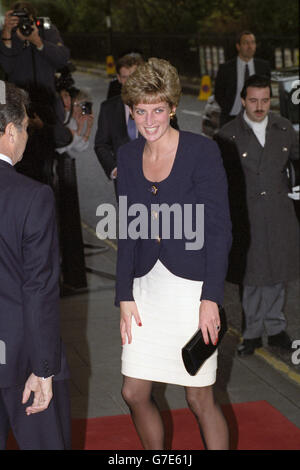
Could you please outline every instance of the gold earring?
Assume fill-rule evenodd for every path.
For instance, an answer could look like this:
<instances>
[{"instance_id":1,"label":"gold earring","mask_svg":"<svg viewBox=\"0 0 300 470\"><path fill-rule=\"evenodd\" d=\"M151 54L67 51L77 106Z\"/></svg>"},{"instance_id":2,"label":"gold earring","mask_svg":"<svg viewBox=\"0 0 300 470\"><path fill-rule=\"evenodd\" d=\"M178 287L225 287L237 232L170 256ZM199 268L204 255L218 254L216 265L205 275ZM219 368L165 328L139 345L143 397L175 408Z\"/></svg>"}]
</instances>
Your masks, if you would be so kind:
<instances>
[{"instance_id":1,"label":"gold earring","mask_svg":"<svg viewBox=\"0 0 300 470\"><path fill-rule=\"evenodd\" d=\"M169 115L170 119L174 118L175 116L175 112L173 111L171 111Z\"/></svg>"}]
</instances>

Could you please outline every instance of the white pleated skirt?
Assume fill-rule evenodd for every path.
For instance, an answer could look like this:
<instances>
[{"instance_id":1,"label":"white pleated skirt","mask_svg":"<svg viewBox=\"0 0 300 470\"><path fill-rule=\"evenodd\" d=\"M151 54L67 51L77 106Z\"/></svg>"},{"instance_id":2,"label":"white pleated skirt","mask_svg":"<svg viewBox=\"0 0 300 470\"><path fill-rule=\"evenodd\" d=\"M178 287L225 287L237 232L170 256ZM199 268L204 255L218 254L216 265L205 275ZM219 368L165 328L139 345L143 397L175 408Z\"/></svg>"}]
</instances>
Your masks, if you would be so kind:
<instances>
[{"instance_id":1,"label":"white pleated skirt","mask_svg":"<svg viewBox=\"0 0 300 470\"><path fill-rule=\"evenodd\" d=\"M212 385L216 381L217 358L217 351L206 361L195 376L190 376L186 371L182 360L181 349L195 332L198 328L200 299L202 286L202 281L195 281L175 276L158 260L150 272L142 277L134 279L133 294L142 322L142 327L137 326L133 317L132 320L132 343L123 345L122 356L122 374L126 376L146 380L188 386L194 386L199 387Z\"/></svg>"}]
</instances>

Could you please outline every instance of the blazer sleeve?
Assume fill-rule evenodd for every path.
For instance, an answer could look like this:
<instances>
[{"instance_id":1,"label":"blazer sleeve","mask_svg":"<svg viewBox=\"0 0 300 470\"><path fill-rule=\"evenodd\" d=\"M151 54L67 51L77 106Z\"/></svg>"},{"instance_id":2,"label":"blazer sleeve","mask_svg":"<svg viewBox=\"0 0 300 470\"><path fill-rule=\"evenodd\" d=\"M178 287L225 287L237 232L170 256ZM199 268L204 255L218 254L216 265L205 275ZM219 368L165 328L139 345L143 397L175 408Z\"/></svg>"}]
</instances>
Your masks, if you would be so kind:
<instances>
[{"instance_id":1,"label":"blazer sleeve","mask_svg":"<svg viewBox=\"0 0 300 470\"><path fill-rule=\"evenodd\" d=\"M228 256L232 241L230 212L229 207L227 187L227 179L218 147L216 143L212 141L208 141L205 150L200 150L205 152L205 157L200 159L195 172L195 180L198 203L204 204L204 239L205 261L205 274L202 289L201 300L211 300L221 305L223 303L224 289L224 284L227 272L228 264Z\"/></svg>"},{"instance_id":2,"label":"blazer sleeve","mask_svg":"<svg viewBox=\"0 0 300 470\"><path fill-rule=\"evenodd\" d=\"M59 247L57 234L54 197L50 187L43 185L38 188L33 197L26 216L23 229L22 246L24 280L23 289L24 334L33 374L41 377L46 377L59 372L61 366L60 359L60 325L59 302Z\"/></svg>"},{"instance_id":3,"label":"blazer sleeve","mask_svg":"<svg viewBox=\"0 0 300 470\"><path fill-rule=\"evenodd\" d=\"M110 130L110 117L107 112L108 111L107 107L106 102L101 104L98 120L98 124L95 138L94 149L98 159L105 172L107 177L110 178L111 173L113 169L117 166L116 161L116 157L113 150L112 138Z\"/></svg>"},{"instance_id":4,"label":"blazer sleeve","mask_svg":"<svg viewBox=\"0 0 300 470\"><path fill-rule=\"evenodd\" d=\"M134 301L133 293L134 263L135 248L137 241L124 236L124 238L122 233L125 228L127 233L131 218L122 210L124 198L127 198L125 203L129 206L130 202L128 196L129 183L126 177L126 162L123 161L127 154L120 149L118 152L117 165L118 170L117 187L119 210L119 234L117 260L117 272L115 305L119 306L121 301Z\"/></svg>"},{"instance_id":5,"label":"blazer sleeve","mask_svg":"<svg viewBox=\"0 0 300 470\"><path fill-rule=\"evenodd\" d=\"M18 57L22 52L23 43L17 36L15 33L12 33L12 47L6 47L3 41L0 39L0 65L5 73L5 74L9 75L14 71L15 64L18 59ZM2 31L0 32L1 36L2 36Z\"/></svg>"}]
</instances>

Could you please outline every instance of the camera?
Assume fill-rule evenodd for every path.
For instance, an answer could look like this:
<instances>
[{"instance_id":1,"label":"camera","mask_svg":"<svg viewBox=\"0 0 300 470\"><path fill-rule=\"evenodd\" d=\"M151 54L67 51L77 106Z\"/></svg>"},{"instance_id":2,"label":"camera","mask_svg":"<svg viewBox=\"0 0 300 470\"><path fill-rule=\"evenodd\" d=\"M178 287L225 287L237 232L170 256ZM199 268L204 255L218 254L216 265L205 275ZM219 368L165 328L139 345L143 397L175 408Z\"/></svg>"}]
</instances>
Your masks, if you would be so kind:
<instances>
[{"instance_id":1,"label":"camera","mask_svg":"<svg viewBox=\"0 0 300 470\"><path fill-rule=\"evenodd\" d=\"M28 37L33 31L33 25L36 24L36 25L40 30L49 29L51 28L51 22L49 18L47 17L39 17L34 20L31 18L29 13L26 8L21 9L13 11L11 15L19 18L19 22L17 28L18 29L19 29L23 36Z\"/></svg>"},{"instance_id":2,"label":"camera","mask_svg":"<svg viewBox=\"0 0 300 470\"><path fill-rule=\"evenodd\" d=\"M86 101L81 103L80 102L81 111L82 109L81 114L84 115L88 115L92 114L92 102Z\"/></svg>"},{"instance_id":3,"label":"camera","mask_svg":"<svg viewBox=\"0 0 300 470\"><path fill-rule=\"evenodd\" d=\"M24 36L28 37L33 32L33 28L34 22L30 17L27 10L25 8L23 9L13 11L11 15L19 18L19 22L17 27Z\"/></svg>"}]
</instances>

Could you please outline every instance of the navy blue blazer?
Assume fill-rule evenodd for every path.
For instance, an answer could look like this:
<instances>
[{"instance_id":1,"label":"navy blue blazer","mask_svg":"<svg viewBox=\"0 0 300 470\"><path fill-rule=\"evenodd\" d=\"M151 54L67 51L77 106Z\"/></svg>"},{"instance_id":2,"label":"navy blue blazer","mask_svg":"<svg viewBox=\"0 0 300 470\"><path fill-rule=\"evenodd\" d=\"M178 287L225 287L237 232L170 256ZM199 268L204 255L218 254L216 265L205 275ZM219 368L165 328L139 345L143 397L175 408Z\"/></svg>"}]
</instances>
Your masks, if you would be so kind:
<instances>
[{"instance_id":1,"label":"navy blue blazer","mask_svg":"<svg viewBox=\"0 0 300 470\"><path fill-rule=\"evenodd\" d=\"M0 339L1 343L0 368L0 388L9 387L24 383L30 373L45 377L55 374L59 378L67 378L68 373L65 357L62 353L60 335L59 294L59 246L57 236L54 196L50 187L28 178L17 172L10 164L0 160Z\"/></svg>"},{"instance_id":2,"label":"navy blue blazer","mask_svg":"<svg viewBox=\"0 0 300 470\"><path fill-rule=\"evenodd\" d=\"M203 281L201 300L206 299L222 304L223 300L224 282L226 276L229 252L232 240L227 188L227 179L218 147L215 142L205 137L188 132L180 131L178 148L172 169L168 177L159 183L147 180L143 174L142 159L145 139L141 137L121 147L118 152L118 184L119 208L121 204L120 196L127 196L128 207L136 203L141 203L148 208L148 239L139 238L135 240L119 236L118 247L116 294L115 303L118 307L120 301L134 300L132 290L134 278L143 276L150 271L158 259L174 274L187 279ZM193 241L186 237L183 228L181 240L176 238L171 230L169 239L163 237L163 232L159 233L160 240L150 238L151 204L164 204L171 206L177 203L183 208L183 204L192 204L194 208L196 204L204 204L204 246L196 250L186 250L186 243ZM136 216L128 217L129 226ZM195 209L193 215L193 229L195 226ZM158 189L153 191L152 184Z\"/></svg>"}]
</instances>

